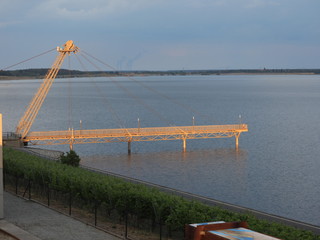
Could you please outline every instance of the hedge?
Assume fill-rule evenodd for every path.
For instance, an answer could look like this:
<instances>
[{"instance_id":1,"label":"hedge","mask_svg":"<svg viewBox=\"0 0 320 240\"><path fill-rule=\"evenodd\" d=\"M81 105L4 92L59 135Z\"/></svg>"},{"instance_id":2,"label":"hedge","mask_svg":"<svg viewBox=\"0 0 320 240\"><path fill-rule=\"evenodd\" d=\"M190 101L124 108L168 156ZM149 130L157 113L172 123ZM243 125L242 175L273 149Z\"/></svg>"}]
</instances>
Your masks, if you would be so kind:
<instances>
[{"instance_id":1,"label":"hedge","mask_svg":"<svg viewBox=\"0 0 320 240\"><path fill-rule=\"evenodd\" d=\"M320 240L320 236L317 236L308 231L298 229L280 224L258 219L252 215L236 213L219 208L210 206L194 201L190 201L178 196L168 194L152 188L139 184L130 183L122 179L102 174L89 171L85 169L77 168L31 155L27 153L8 148L4 148L4 172L11 175L27 179L38 184L49 186L57 190L68 192L81 198L89 204L94 203L102 204L111 210L115 210L122 215L128 213L142 219L149 219L164 224L172 230L178 230L183 231L185 224L213 221L247 221L251 229L263 233L286 240Z\"/></svg>"}]
</instances>

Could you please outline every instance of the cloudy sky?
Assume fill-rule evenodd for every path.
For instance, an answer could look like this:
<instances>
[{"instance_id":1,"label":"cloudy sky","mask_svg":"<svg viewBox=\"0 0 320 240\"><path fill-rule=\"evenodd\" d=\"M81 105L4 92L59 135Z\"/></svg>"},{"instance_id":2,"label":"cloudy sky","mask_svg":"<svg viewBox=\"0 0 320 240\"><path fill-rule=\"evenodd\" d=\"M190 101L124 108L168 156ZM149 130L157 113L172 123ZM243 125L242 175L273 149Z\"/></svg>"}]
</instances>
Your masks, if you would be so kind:
<instances>
[{"instance_id":1,"label":"cloudy sky","mask_svg":"<svg viewBox=\"0 0 320 240\"><path fill-rule=\"evenodd\" d=\"M258 68L320 68L320 0L314 0L129 0L0 0L0 46L1 50L0 69L60 45L70 39L83 50L121 70L223 69ZM44 67L50 67L54 56L45 56L36 63L15 68Z\"/></svg>"}]
</instances>

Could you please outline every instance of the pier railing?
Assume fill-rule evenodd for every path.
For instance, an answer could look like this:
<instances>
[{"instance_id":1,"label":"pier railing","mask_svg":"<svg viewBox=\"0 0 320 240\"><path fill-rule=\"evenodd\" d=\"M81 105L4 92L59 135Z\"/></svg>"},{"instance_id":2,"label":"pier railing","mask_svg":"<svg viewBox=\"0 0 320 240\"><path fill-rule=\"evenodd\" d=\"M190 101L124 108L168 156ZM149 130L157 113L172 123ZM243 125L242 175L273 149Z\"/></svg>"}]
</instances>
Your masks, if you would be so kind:
<instances>
[{"instance_id":1,"label":"pier railing","mask_svg":"<svg viewBox=\"0 0 320 240\"><path fill-rule=\"evenodd\" d=\"M193 126L172 126L168 127L134 128L109 129L77 130L72 129L63 131L55 131L33 132L29 133L23 140L34 145L50 145L69 144L72 149L72 144L97 143L122 142L128 142L128 151L130 151L130 143L136 141L152 141L175 140L183 140L183 150L186 150L186 139L218 138L235 137L236 141L236 148L238 148L240 133L249 131L247 124L233 124L231 125L215 125Z\"/></svg>"},{"instance_id":2,"label":"pier railing","mask_svg":"<svg viewBox=\"0 0 320 240\"><path fill-rule=\"evenodd\" d=\"M14 133L16 132L3 132L2 134L3 140L13 140L20 139L21 137L21 135L19 134Z\"/></svg>"}]
</instances>

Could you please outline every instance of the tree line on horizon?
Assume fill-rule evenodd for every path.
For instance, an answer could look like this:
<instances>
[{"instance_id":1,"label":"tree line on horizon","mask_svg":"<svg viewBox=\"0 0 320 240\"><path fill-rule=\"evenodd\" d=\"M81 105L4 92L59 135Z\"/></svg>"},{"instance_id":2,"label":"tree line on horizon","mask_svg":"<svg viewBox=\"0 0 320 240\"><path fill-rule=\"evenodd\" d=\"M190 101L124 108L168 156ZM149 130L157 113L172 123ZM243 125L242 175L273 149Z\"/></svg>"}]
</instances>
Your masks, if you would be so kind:
<instances>
[{"instance_id":1,"label":"tree line on horizon","mask_svg":"<svg viewBox=\"0 0 320 240\"><path fill-rule=\"evenodd\" d=\"M265 69L239 69L217 70L176 70L158 71L146 70L124 71L84 71L76 70L60 69L57 77L63 78L70 77L86 77L90 76L94 77L105 76L117 76L140 75L209 75L232 74L295 74L320 74L320 69ZM0 77L22 77L43 78L46 74L48 72L48 68L42 68L38 69L30 69L8 70L0 70Z\"/></svg>"}]
</instances>

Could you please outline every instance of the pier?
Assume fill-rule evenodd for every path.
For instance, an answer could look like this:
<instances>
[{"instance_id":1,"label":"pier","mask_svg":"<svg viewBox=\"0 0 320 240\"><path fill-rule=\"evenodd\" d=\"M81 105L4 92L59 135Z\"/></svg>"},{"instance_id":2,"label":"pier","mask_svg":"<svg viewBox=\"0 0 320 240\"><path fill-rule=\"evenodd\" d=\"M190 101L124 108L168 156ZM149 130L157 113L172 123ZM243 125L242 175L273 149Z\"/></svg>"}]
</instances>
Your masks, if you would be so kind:
<instances>
[{"instance_id":1,"label":"pier","mask_svg":"<svg viewBox=\"0 0 320 240\"><path fill-rule=\"evenodd\" d=\"M239 137L242 132L247 132L248 128L247 124L237 124L233 125L218 125L196 126L179 126L165 127L143 128L110 129L82 130L51 131L35 132L31 132L25 137L23 141L33 145L55 145L68 144L72 150L73 144L97 143L128 142L128 153L131 154L131 143L139 141L152 141L175 140L182 140L182 150L186 151L187 145L186 143L188 139L222 138L228 138L235 137L235 144L236 150L239 146Z\"/></svg>"},{"instance_id":2,"label":"pier","mask_svg":"<svg viewBox=\"0 0 320 240\"><path fill-rule=\"evenodd\" d=\"M68 144L72 150L74 144L97 143L128 142L128 153L131 154L131 143L137 141L153 141L176 140L182 140L182 150L186 152L188 139L223 138L228 138L235 137L235 146L237 150L239 146L239 138L242 132L247 132L249 127L245 124L221 125L214 125L198 126L194 124L194 117L193 120L193 126L178 126L162 127L140 128L140 121L137 128L102 129L86 130L76 130L72 129L59 131L30 132L31 127L50 89L59 71L66 56L73 54L81 53L80 49L74 45L73 41L69 40L62 47L57 47L58 55L51 68L49 69L43 82L34 96L17 126L14 136L19 136L20 145L54 145ZM128 95L136 100L143 106L152 111L152 113L160 116L157 111L129 91L118 83L114 83ZM143 87L180 106L187 108L173 99L149 87L139 83ZM113 115L115 113L114 109L111 107ZM115 119L121 120L117 115ZM131 78L129 80L137 81ZM93 59L98 60L94 56Z\"/></svg>"}]
</instances>

